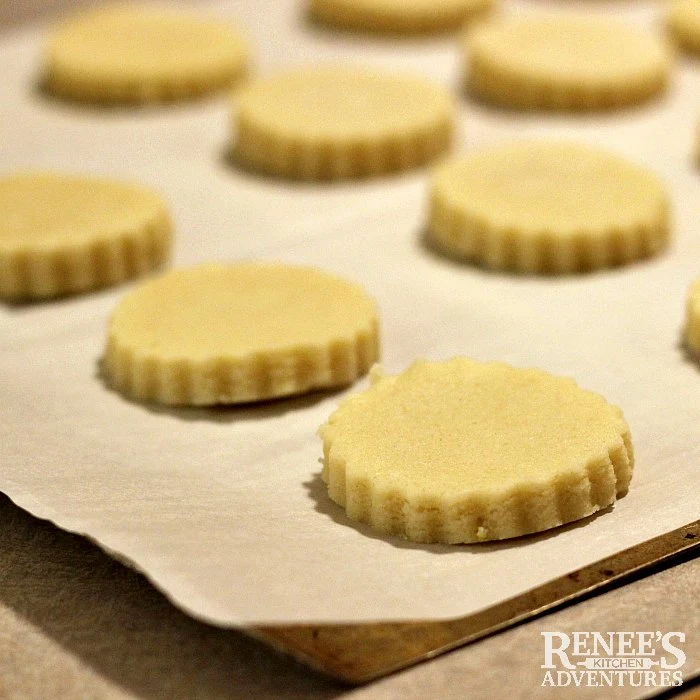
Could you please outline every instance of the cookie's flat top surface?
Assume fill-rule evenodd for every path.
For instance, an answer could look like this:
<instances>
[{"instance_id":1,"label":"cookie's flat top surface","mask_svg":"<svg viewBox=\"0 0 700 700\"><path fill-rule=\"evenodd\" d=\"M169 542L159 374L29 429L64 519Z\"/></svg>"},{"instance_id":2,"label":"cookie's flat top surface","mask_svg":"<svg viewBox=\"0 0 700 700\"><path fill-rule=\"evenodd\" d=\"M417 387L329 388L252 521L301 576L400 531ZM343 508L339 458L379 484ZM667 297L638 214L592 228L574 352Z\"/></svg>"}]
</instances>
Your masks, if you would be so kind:
<instances>
[{"instance_id":1,"label":"cookie's flat top surface","mask_svg":"<svg viewBox=\"0 0 700 700\"><path fill-rule=\"evenodd\" d=\"M517 74L526 73L535 77L554 77L562 80L579 81L584 88L587 81L593 82L623 79L628 76L641 77L664 66L669 59L661 40L610 20L558 17L535 17L505 22L501 21L476 29L468 40L472 52Z\"/></svg>"},{"instance_id":2,"label":"cookie's flat top surface","mask_svg":"<svg viewBox=\"0 0 700 700\"><path fill-rule=\"evenodd\" d=\"M246 50L244 41L234 29L222 22L200 18L194 12L184 13L163 9L118 6L79 15L58 26L50 41L48 55L51 60L83 70L88 75L112 74L138 77L189 74L193 71L215 69L235 61L243 62Z\"/></svg>"},{"instance_id":3,"label":"cookie's flat top surface","mask_svg":"<svg viewBox=\"0 0 700 700\"><path fill-rule=\"evenodd\" d=\"M54 173L29 173L9 176L0 180L0 248L3 244L17 246L24 244L37 246L46 245L74 244L115 234L140 233L143 227L164 209L163 200L152 191L142 186L92 177L61 175Z\"/></svg>"},{"instance_id":4,"label":"cookie's flat top surface","mask_svg":"<svg viewBox=\"0 0 700 700\"><path fill-rule=\"evenodd\" d=\"M452 113L452 99L448 92L438 85L417 77L382 73L369 70L331 66L327 67L299 69L253 84L240 97L238 108L240 115L274 131L310 138L347 137L370 137L376 134L394 133L400 138L406 130L410 132L439 123Z\"/></svg>"},{"instance_id":5,"label":"cookie's flat top surface","mask_svg":"<svg viewBox=\"0 0 700 700\"><path fill-rule=\"evenodd\" d=\"M366 393L343 404L326 429L332 449L347 461L348 478L369 478L376 489L396 489L406 494L432 495L450 500L474 493L503 494L516 487L530 486L544 488L559 476L583 471L588 462L606 454L614 445L621 443L621 421L618 412L599 395L577 387L573 381L536 370L516 369L500 363L481 363L459 358L442 363L417 362L399 376L379 378Z\"/></svg>"},{"instance_id":6,"label":"cookie's flat top surface","mask_svg":"<svg viewBox=\"0 0 700 700\"><path fill-rule=\"evenodd\" d=\"M301 346L324 346L335 340L353 338L358 331L368 329L376 315L374 303L359 286L314 269L280 265L247 263L234 265L204 265L184 270L176 270L145 284L125 298L115 312L110 325L110 332L118 336L121 344L138 350L191 359L229 357Z\"/></svg>"},{"instance_id":7,"label":"cookie's flat top surface","mask_svg":"<svg viewBox=\"0 0 700 700\"><path fill-rule=\"evenodd\" d=\"M454 207L468 211L472 216L525 232L547 230L560 235L585 231L595 233L655 220L666 198L662 183L654 173L610 153L581 145L534 141L496 147L455 159L438 169L433 182L435 194L449 202Z\"/></svg>"}]
</instances>

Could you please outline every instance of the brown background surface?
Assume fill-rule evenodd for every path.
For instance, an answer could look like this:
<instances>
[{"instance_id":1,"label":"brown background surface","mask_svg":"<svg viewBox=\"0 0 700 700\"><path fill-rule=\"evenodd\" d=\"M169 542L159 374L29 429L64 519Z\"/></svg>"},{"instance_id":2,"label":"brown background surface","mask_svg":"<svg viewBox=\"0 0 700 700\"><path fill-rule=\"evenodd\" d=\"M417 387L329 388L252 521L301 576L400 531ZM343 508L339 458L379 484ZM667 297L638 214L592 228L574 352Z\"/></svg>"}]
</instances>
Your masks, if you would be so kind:
<instances>
[{"instance_id":1,"label":"brown background surface","mask_svg":"<svg viewBox=\"0 0 700 700\"><path fill-rule=\"evenodd\" d=\"M360 689L349 689L305 669L234 630L223 630L194 620L173 607L145 578L114 561L86 539L65 533L49 523L35 519L0 496L0 698L310 698L351 698L359 700L449 698L601 698L600 689L541 689L542 631L675 630L686 632L686 678L700 673L700 557ZM0 28L17 25L34 18L58 13L65 8L95 4L95 0L8 0L0 3ZM605 689L605 697L647 697L652 689Z\"/></svg>"},{"instance_id":2,"label":"brown background surface","mask_svg":"<svg viewBox=\"0 0 700 700\"><path fill-rule=\"evenodd\" d=\"M542 631L675 630L686 631L686 676L700 673L700 558L685 563L362 688L349 689L305 669L238 632L199 623L176 609L140 575L114 561L86 539L61 531L48 522L37 520L0 495L0 654L0 698L246 698L315 699L346 698L356 700L483 698L600 698L600 689L542 689ZM605 697L641 697L647 695L629 687L605 691Z\"/></svg>"}]
</instances>

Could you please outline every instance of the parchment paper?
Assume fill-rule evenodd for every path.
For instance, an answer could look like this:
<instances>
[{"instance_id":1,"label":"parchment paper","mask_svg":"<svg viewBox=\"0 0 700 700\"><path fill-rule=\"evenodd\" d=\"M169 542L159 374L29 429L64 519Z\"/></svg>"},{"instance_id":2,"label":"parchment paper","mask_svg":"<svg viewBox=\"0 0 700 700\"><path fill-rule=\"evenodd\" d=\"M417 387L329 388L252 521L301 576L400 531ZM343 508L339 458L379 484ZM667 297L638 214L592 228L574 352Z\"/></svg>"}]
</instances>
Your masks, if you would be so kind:
<instances>
[{"instance_id":1,"label":"parchment paper","mask_svg":"<svg viewBox=\"0 0 700 700\"><path fill-rule=\"evenodd\" d=\"M667 99L612 116L530 116L491 110L462 99L459 152L520 136L556 135L604 146L658 171L672 192L676 224L670 253L623 269L562 279L525 277L491 273L442 260L421 244L427 171L352 184L294 185L237 171L224 161L230 104L226 98L142 111L89 109L53 102L33 90L43 32L40 28L4 36L0 42L0 166L4 172L37 166L100 173L138 180L158 188L170 200L177 229L175 264L247 258L274 259L318 265L363 283L381 304L384 364L388 372L399 372L416 358L446 358L457 354L532 366L571 376L623 408L632 430L638 464L630 493L611 510L572 526L520 540L473 546L423 546L379 536L350 522L328 498L319 476L320 441L315 434L342 395L320 395L247 408L172 410L133 403L106 388L97 375L107 317L129 286L50 303L0 306L0 489L32 513L87 536L142 571L178 605L200 617L223 625L448 617L468 614L700 516L700 370L679 347L687 286L700 272L700 183L692 162L700 83L700 64L680 63ZM363 40L310 28L301 19L299 6L287 0L215 3L216 11L240 18L256 48L258 71L266 74L281 66L332 58L420 72L453 87L459 82L454 38L412 41ZM652 5L615 10L644 25L657 21Z\"/></svg>"}]
</instances>

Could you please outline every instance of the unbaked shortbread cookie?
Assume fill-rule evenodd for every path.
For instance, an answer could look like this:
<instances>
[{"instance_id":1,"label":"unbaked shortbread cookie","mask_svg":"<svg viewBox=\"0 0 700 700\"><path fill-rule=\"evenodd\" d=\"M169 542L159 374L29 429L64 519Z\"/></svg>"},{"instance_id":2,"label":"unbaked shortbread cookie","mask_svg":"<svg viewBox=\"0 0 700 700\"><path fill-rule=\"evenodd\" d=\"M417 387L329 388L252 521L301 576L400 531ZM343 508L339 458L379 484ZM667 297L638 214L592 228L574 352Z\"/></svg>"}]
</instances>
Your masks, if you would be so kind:
<instances>
[{"instance_id":1,"label":"unbaked shortbread cookie","mask_svg":"<svg viewBox=\"0 0 700 700\"><path fill-rule=\"evenodd\" d=\"M552 528L584 517L606 507L627 491L632 473L633 455L629 429L620 410L597 394L579 388L574 381L537 370L516 369L501 363L479 363L463 357L443 362L417 362L401 375L389 377L373 371L371 388L344 401L321 429L324 457L323 476L332 499L345 508L349 518L369 524L380 532L420 542L460 543L509 538Z\"/></svg>"},{"instance_id":2,"label":"unbaked shortbread cookie","mask_svg":"<svg viewBox=\"0 0 700 700\"><path fill-rule=\"evenodd\" d=\"M467 84L471 91L486 101L517 108L533 108L582 110L612 108L643 101L665 89L669 73L670 55L664 44L654 36L646 35L611 21L565 17L535 17L493 23L476 28L467 35Z\"/></svg>"},{"instance_id":3,"label":"unbaked shortbread cookie","mask_svg":"<svg viewBox=\"0 0 700 700\"><path fill-rule=\"evenodd\" d=\"M140 400L151 400L167 404L206 405L251 402L349 384L367 371L378 356L378 323L376 305L359 286L312 268L263 263L242 263L227 265L210 264L174 271L147 283L124 298L111 318L103 367L108 381L123 393Z\"/></svg>"},{"instance_id":4,"label":"unbaked shortbread cookie","mask_svg":"<svg viewBox=\"0 0 700 700\"><path fill-rule=\"evenodd\" d=\"M25 173L0 179L0 298L11 299L45 298L89 290L117 283L146 273L163 263L169 255L171 244L171 225L165 204L159 195L141 186L92 177L70 176L52 173Z\"/></svg>"},{"instance_id":5,"label":"unbaked shortbread cookie","mask_svg":"<svg viewBox=\"0 0 700 700\"><path fill-rule=\"evenodd\" d=\"M487 267L525 272L563 273L613 266L655 254L667 244L669 233L669 207L664 186L653 173L604 151L569 143L526 141L484 151L441 165L433 174L427 237L434 247L454 257L474 261Z\"/></svg>"},{"instance_id":6,"label":"unbaked shortbread cookie","mask_svg":"<svg viewBox=\"0 0 700 700\"><path fill-rule=\"evenodd\" d=\"M691 285L686 304L686 317L685 338L688 349L700 357L700 278Z\"/></svg>"},{"instance_id":7,"label":"unbaked shortbread cookie","mask_svg":"<svg viewBox=\"0 0 700 700\"><path fill-rule=\"evenodd\" d=\"M322 22L339 28L378 31L389 33L428 33L458 28L491 7L493 0L401 0L310 0L309 10L312 17Z\"/></svg>"},{"instance_id":8,"label":"unbaked shortbread cookie","mask_svg":"<svg viewBox=\"0 0 700 700\"><path fill-rule=\"evenodd\" d=\"M419 78L380 74L357 68L324 67L295 70L252 85L242 93L236 106L237 139L232 155L245 166L271 174L300 179L333 179L372 175L411 168L431 160L447 149L452 135L454 116L453 100L446 89Z\"/></svg>"},{"instance_id":9,"label":"unbaked shortbread cookie","mask_svg":"<svg viewBox=\"0 0 700 700\"><path fill-rule=\"evenodd\" d=\"M54 33L47 47L44 82L47 89L60 96L81 101L105 103L138 103L159 102L193 97L231 85L240 79L246 70L248 52L246 43L236 29L225 24L170 10L133 6L108 7L80 15L61 24Z\"/></svg>"},{"instance_id":10,"label":"unbaked shortbread cookie","mask_svg":"<svg viewBox=\"0 0 700 700\"><path fill-rule=\"evenodd\" d=\"M671 4L667 17L667 26L673 38L680 47L689 52L700 53L700 0L677 0Z\"/></svg>"}]
</instances>

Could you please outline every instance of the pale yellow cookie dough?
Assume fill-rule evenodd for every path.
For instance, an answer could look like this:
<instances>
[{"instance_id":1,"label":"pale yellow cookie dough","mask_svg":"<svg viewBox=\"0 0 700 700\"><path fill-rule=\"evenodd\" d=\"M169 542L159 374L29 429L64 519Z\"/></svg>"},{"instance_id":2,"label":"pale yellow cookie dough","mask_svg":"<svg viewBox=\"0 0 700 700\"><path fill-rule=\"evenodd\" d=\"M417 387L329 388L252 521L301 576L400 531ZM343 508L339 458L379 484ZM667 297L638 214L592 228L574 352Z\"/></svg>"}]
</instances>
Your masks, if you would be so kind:
<instances>
[{"instance_id":1,"label":"pale yellow cookie dough","mask_svg":"<svg viewBox=\"0 0 700 700\"><path fill-rule=\"evenodd\" d=\"M693 53L700 53L700 0L677 0L670 5L667 16L667 28L675 41L683 50Z\"/></svg>"},{"instance_id":2,"label":"pale yellow cookie dough","mask_svg":"<svg viewBox=\"0 0 700 700\"><path fill-rule=\"evenodd\" d=\"M148 282L125 297L111 317L103 366L108 382L130 397L168 404L198 405L229 404L257 401L350 384L376 361L379 351L377 307L360 286L315 269L278 264L246 262L227 265L210 264L174 271Z\"/></svg>"},{"instance_id":3,"label":"pale yellow cookie dough","mask_svg":"<svg viewBox=\"0 0 700 700\"><path fill-rule=\"evenodd\" d=\"M534 273L564 273L601 268L622 264L657 253L667 245L669 234L669 205L664 185L654 173L599 149L563 142L525 141L480 151L438 167L432 177L427 238L435 248L452 256L492 268Z\"/></svg>"},{"instance_id":4,"label":"pale yellow cookie dough","mask_svg":"<svg viewBox=\"0 0 700 700\"><path fill-rule=\"evenodd\" d=\"M163 263L169 255L171 244L171 225L165 203L159 195L141 186L87 176L71 176L52 173L23 173L0 179L0 298L15 300L52 297L89 290L117 283L146 273Z\"/></svg>"},{"instance_id":5,"label":"pale yellow cookie dough","mask_svg":"<svg viewBox=\"0 0 700 700\"><path fill-rule=\"evenodd\" d=\"M223 22L201 19L195 15L157 7L116 5L81 14L62 23L55 31L49 41L45 56L44 83L48 90L60 96L80 101L103 103L140 103L159 102L193 97L229 86L240 80L246 71L248 58L247 44L237 30Z\"/></svg>"},{"instance_id":6,"label":"pale yellow cookie dough","mask_svg":"<svg viewBox=\"0 0 700 700\"><path fill-rule=\"evenodd\" d=\"M670 64L669 51L661 40L610 20L560 16L534 17L514 20L504 20L477 27L466 36L466 77L469 90L486 101L509 107L573 110L606 109L641 102L663 91L667 83Z\"/></svg>"},{"instance_id":7,"label":"pale yellow cookie dough","mask_svg":"<svg viewBox=\"0 0 700 700\"><path fill-rule=\"evenodd\" d=\"M332 500L344 507L350 519L370 524L376 531L420 542L462 543L509 538L552 528L587 516L610 505L628 489L632 473L633 456L630 433L621 411L597 394L579 388L574 381L531 369L517 369L501 363L481 363L461 357L443 362L418 361L399 376L384 376L373 370L371 388L344 401L320 430L323 441L323 475Z\"/></svg>"},{"instance_id":8,"label":"pale yellow cookie dough","mask_svg":"<svg viewBox=\"0 0 700 700\"><path fill-rule=\"evenodd\" d=\"M454 119L453 99L447 90L421 78L381 74L363 69L346 67L312 67L296 70L253 84L241 94L236 105L235 124L237 135L232 154L244 166L267 173L297 179L334 179L373 175L416 167L433 159L448 148L452 135Z\"/></svg>"},{"instance_id":9,"label":"pale yellow cookie dough","mask_svg":"<svg viewBox=\"0 0 700 700\"><path fill-rule=\"evenodd\" d=\"M336 27L346 29L376 31L388 33L429 33L459 28L466 22L480 15L492 6L494 0L310 0L309 5L310 15L321 22Z\"/></svg>"},{"instance_id":10,"label":"pale yellow cookie dough","mask_svg":"<svg viewBox=\"0 0 700 700\"><path fill-rule=\"evenodd\" d=\"M700 278L692 284L688 294L686 305L686 315L685 338L688 349L700 358Z\"/></svg>"}]
</instances>

